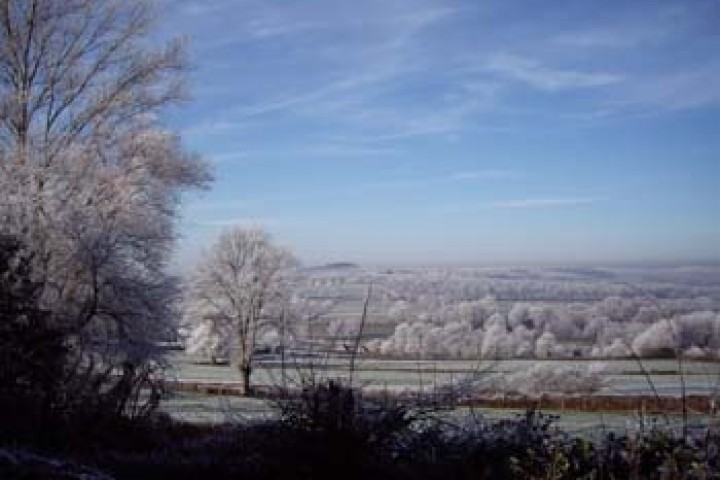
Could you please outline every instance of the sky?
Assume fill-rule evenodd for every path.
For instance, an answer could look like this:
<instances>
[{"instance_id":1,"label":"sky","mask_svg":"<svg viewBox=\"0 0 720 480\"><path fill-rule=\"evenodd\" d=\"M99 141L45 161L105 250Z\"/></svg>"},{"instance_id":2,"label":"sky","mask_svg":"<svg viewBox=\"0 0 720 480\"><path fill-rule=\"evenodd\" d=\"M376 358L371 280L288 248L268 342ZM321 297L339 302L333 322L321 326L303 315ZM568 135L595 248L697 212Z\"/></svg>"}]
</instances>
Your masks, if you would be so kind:
<instances>
[{"instance_id":1,"label":"sky","mask_svg":"<svg viewBox=\"0 0 720 480\"><path fill-rule=\"evenodd\" d=\"M163 121L181 134L185 146L212 163L216 179L210 190L185 197L177 265L190 266L221 230L234 226L261 226L308 265L342 260L370 264L596 263L611 262L701 262L720 261L720 1L638 1L282 0L162 0L157 38L186 37L192 68L188 76L190 101L165 111Z\"/></svg>"}]
</instances>

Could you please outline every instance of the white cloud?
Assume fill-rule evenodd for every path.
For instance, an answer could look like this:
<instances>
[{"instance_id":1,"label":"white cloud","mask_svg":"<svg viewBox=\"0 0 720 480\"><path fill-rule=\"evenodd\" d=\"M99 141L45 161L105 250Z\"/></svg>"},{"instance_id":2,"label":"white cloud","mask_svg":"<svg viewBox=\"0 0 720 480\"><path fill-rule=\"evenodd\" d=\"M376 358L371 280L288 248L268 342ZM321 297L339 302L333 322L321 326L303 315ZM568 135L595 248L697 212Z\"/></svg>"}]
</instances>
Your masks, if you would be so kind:
<instances>
[{"instance_id":1,"label":"white cloud","mask_svg":"<svg viewBox=\"0 0 720 480\"><path fill-rule=\"evenodd\" d=\"M511 200L497 201L490 203L490 207L497 208L521 209L528 208L559 207L570 206L575 206L590 205L602 200L597 197L557 197L555 198L532 198Z\"/></svg>"},{"instance_id":2,"label":"white cloud","mask_svg":"<svg viewBox=\"0 0 720 480\"><path fill-rule=\"evenodd\" d=\"M252 206L252 203L247 201L237 199L222 201L217 201L197 200L189 201L184 205L186 209L203 216L206 216L209 212L225 210L226 211L230 209L235 210L245 208Z\"/></svg>"},{"instance_id":3,"label":"white cloud","mask_svg":"<svg viewBox=\"0 0 720 480\"><path fill-rule=\"evenodd\" d=\"M507 178L516 176L515 172L507 170L475 170L473 171L467 171L457 172L450 175L448 179L455 181L470 181L474 180L497 179Z\"/></svg>"},{"instance_id":4,"label":"white cloud","mask_svg":"<svg viewBox=\"0 0 720 480\"><path fill-rule=\"evenodd\" d=\"M200 122L194 125L187 127L182 130L182 135L201 137L208 135L218 135L227 134L250 127L248 123L243 121L206 121L204 122Z\"/></svg>"},{"instance_id":5,"label":"white cloud","mask_svg":"<svg viewBox=\"0 0 720 480\"><path fill-rule=\"evenodd\" d=\"M182 15L186 15L192 17L198 17L206 15L216 14L221 11L233 5L229 2L215 2L208 0L203 1L205 2L200 2L194 1L185 3L180 6L179 11ZM170 2L174 0L169 0Z\"/></svg>"},{"instance_id":6,"label":"white cloud","mask_svg":"<svg viewBox=\"0 0 720 480\"><path fill-rule=\"evenodd\" d=\"M476 170L472 171L460 171L434 177L416 178L405 178L388 180L366 183L362 185L363 188L378 189L394 189L415 188L424 187L440 183L453 182L465 182L489 180L502 179L507 179L517 176L516 172L505 170Z\"/></svg>"},{"instance_id":7,"label":"white cloud","mask_svg":"<svg viewBox=\"0 0 720 480\"><path fill-rule=\"evenodd\" d=\"M581 88L599 87L619 83L624 79L623 75L603 72L587 72L575 70L546 67L538 61L514 55L504 54L496 54L491 56L485 68L489 71L509 79L524 83L536 89L547 91L556 91Z\"/></svg>"},{"instance_id":8,"label":"white cloud","mask_svg":"<svg viewBox=\"0 0 720 480\"><path fill-rule=\"evenodd\" d=\"M272 100L250 105L241 106L233 110L242 118L252 117L290 110L295 110L299 107L307 105L317 108L317 103L331 101L347 102L342 95L370 85L382 82L396 75L399 67L393 67L368 72L348 74L343 78L328 83L320 87L308 91L280 96ZM324 109L328 109L327 104Z\"/></svg>"},{"instance_id":9,"label":"white cloud","mask_svg":"<svg viewBox=\"0 0 720 480\"><path fill-rule=\"evenodd\" d=\"M715 105L720 105L720 85L717 80L720 75L720 66L715 65L675 71L656 72L651 76L647 76L633 85L626 98L619 100L611 105L621 112L649 109L653 110L667 110L671 111L698 108Z\"/></svg>"},{"instance_id":10,"label":"white cloud","mask_svg":"<svg viewBox=\"0 0 720 480\"><path fill-rule=\"evenodd\" d=\"M631 28L625 28L621 29L609 27L607 28L597 28L560 34L550 42L561 46L584 49L589 48L628 48L637 46L660 38L663 32L656 28L645 28L635 25Z\"/></svg>"},{"instance_id":11,"label":"white cloud","mask_svg":"<svg viewBox=\"0 0 720 480\"><path fill-rule=\"evenodd\" d=\"M277 219L269 218L239 217L231 217L229 218L223 218L211 220L204 220L196 222L198 225L210 227L228 227L232 226L253 227L265 227L278 224Z\"/></svg>"},{"instance_id":12,"label":"white cloud","mask_svg":"<svg viewBox=\"0 0 720 480\"><path fill-rule=\"evenodd\" d=\"M246 151L237 151L235 152L230 152L213 154L209 154L208 157L212 162L216 164L233 162L236 161L246 159L250 156L250 153Z\"/></svg>"},{"instance_id":13,"label":"white cloud","mask_svg":"<svg viewBox=\"0 0 720 480\"><path fill-rule=\"evenodd\" d=\"M318 156L341 157L364 157L387 156L393 156L402 152L396 148L367 146L362 145L346 144L328 143L325 144L300 148L299 151L304 154Z\"/></svg>"},{"instance_id":14,"label":"white cloud","mask_svg":"<svg viewBox=\"0 0 720 480\"><path fill-rule=\"evenodd\" d=\"M646 48L668 41L677 41L680 37L695 34L702 30L704 25L711 25L708 19L717 14L717 8L713 1L701 1L688 2L668 2L650 9L630 2L623 9L607 11L608 16L604 18L594 18L586 26L562 33L550 38L550 44L573 49L630 49L639 47Z\"/></svg>"}]
</instances>

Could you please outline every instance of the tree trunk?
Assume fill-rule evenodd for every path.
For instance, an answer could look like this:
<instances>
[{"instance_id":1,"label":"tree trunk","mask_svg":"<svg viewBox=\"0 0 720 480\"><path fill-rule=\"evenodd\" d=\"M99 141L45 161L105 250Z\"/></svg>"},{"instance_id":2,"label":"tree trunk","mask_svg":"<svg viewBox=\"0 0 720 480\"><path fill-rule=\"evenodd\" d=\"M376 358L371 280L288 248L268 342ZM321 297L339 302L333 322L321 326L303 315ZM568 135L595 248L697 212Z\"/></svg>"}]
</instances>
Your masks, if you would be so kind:
<instances>
[{"instance_id":1,"label":"tree trunk","mask_svg":"<svg viewBox=\"0 0 720 480\"><path fill-rule=\"evenodd\" d=\"M247 396L252 395L252 389L250 381L251 379L252 368L250 364L240 365L240 371L242 378L242 382L241 391L242 395Z\"/></svg>"}]
</instances>

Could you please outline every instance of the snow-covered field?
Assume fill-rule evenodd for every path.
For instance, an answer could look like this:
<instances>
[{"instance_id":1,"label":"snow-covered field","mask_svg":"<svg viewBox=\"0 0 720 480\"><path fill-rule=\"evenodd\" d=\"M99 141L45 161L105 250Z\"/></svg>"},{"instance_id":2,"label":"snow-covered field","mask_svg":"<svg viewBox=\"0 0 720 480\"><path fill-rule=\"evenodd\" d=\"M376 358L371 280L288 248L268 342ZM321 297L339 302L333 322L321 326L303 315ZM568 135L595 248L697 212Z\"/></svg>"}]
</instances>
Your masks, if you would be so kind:
<instances>
[{"instance_id":1,"label":"snow-covered field","mask_svg":"<svg viewBox=\"0 0 720 480\"><path fill-rule=\"evenodd\" d=\"M461 385L470 378L480 382L500 377L523 383L527 380L522 374L529 372L560 371L589 371L601 381L597 390L588 393L619 395L633 395L652 394L652 387L661 395L678 396L682 394L681 387L684 378L686 394L720 395L720 362L687 362L682 364L682 375L677 361L672 359L644 359L641 365L633 360L606 360L601 362L586 360L536 360L524 359L489 361L453 360L404 360L364 359L359 361L354 376L356 383L368 389L400 391L404 390L427 391L450 384ZM170 357L173 365L172 376L182 381L237 383L240 379L237 370L227 365L206 365L194 364L185 354L177 353ZM347 378L349 374L348 361L342 358L330 360L320 358L313 361L288 359L285 370L285 380L289 385L297 384L303 376L315 375L320 378ZM282 369L277 361L258 364L252 378L255 385L279 386L283 383ZM643 369L650 375L645 376ZM537 393L554 393L550 391Z\"/></svg>"},{"instance_id":2,"label":"snow-covered field","mask_svg":"<svg viewBox=\"0 0 720 480\"><path fill-rule=\"evenodd\" d=\"M360 363L355 379L368 388L411 389L424 389L428 391L444 382L459 382L468 375L468 371L478 368L478 364L467 361L452 361L365 360ZM271 403L265 400L232 396L211 396L198 393L180 392L171 394L161 407L176 418L194 422L216 422L255 421L276 418L277 412ZM592 435L603 429L620 430L637 428L641 419L636 412L609 412L555 411L549 410L545 412L558 415L558 426L569 432ZM624 360L608 361L603 372L604 385L601 392L619 395L651 394L651 389L636 362ZM178 379L219 382L238 382L238 373L230 366L193 365L184 354L176 354L173 358L174 372ZM717 395L720 391L720 363L692 363L684 364L686 393ZM646 360L643 364L659 394L679 396L681 392L677 361L672 360ZM537 362L528 360L510 360L479 366L487 370L483 375L510 374L529 370ZM280 378L279 369L260 366L252 379L259 384L276 385ZM520 412L518 410L484 408L477 411L489 418L509 418ZM328 378L343 376L347 378L348 370L337 363L334 368L318 369L315 374ZM717 422L716 418L703 415L690 415L691 423ZM543 364L560 367L578 363L559 360ZM459 408L450 413L459 417L469 414L468 408ZM669 415L671 424L680 425L682 420L679 415ZM297 372L289 365L287 376L297 378ZM654 417L660 422L665 418ZM309 374L306 368L300 371Z\"/></svg>"},{"instance_id":3,"label":"snow-covered field","mask_svg":"<svg viewBox=\"0 0 720 480\"><path fill-rule=\"evenodd\" d=\"M194 393L177 393L165 401L162 408L176 418L192 422L213 423L258 421L277 418L278 413L271 403L262 400L228 396L210 396ZM558 416L557 425L565 431L592 434L604 429L613 430L636 429L642 420L636 412L604 412L556 411L548 410L544 412ZM510 418L523 412L515 409L498 409L490 408L476 409L471 412L469 408L461 407L454 410L440 413L465 422L468 415L481 415L491 419ZM714 418L703 415L691 415L692 424L718 422ZM668 415L671 425L678 426L683 421L679 415ZM665 417L644 417L645 422L659 421L664 423Z\"/></svg>"},{"instance_id":4,"label":"snow-covered field","mask_svg":"<svg viewBox=\"0 0 720 480\"><path fill-rule=\"evenodd\" d=\"M509 360L487 363L453 360L435 361L383 360L362 360L355 374L356 382L369 389L422 390L429 393L432 389L452 382L459 385L474 372L481 372L480 378L504 377L509 378L519 374L518 382L523 382L523 373L537 367L538 361L532 360ZM163 408L174 416L188 421L213 422L260 420L278 415L271 403L264 400L230 396L215 396L183 392L172 394L163 404ZM652 389L636 361L616 360L605 362L601 374L602 386L597 394L624 395L652 395ZM559 415L559 425L568 431L591 432L600 428L616 429L633 428L638 425L639 418L636 412L584 412L567 410L552 412ZM176 378L185 380L234 383L239 381L239 375L231 366L194 365L185 354L177 353L172 358ZM720 392L720 363L692 362L683 365L686 393L717 396ZM678 364L676 360L643 360L643 366L659 395L679 396L682 392ZM348 377L347 361L337 359L322 365L315 365L315 375L321 378ZM260 385L281 385L281 371L276 364L269 366L260 364L253 378L254 383ZM538 363L553 369L591 365L590 361L555 360ZM492 418L510 417L518 412L514 410L483 408L481 413ZM310 367L295 369L290 361L286 372L291 384L300 374L310 375ZM690 415L693 422L717 421L705 415ZM680 423L680 417L670 415L671 422ZM459 415L467 413L467 409L461 408L454 411Z\"/></svg>"}]
</instances>

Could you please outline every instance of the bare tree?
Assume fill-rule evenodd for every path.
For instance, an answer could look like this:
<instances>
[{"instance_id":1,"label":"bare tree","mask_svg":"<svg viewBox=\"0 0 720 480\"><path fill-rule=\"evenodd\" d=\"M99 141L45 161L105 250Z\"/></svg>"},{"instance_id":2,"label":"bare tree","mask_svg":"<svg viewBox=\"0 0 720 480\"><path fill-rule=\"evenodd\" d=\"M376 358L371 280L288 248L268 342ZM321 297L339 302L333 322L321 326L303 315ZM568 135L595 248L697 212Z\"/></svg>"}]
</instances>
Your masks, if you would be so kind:
<instances>
[{"instance_id":1,"label":"bare tree","mask_svg":"<svg viewBox=\"0 0 720 480\"><path fill-rule=\"evenodd\" d=\"M122 412L150 356L152 343L161 336L171 313L169 307L175 290L165 270L175 236L175 219L182 190L205 185L210 178L204 162L182 150L178 137L165 131L156 119L161 108L181 99L183 53L179 41L157 49L146 39L154 20L148 0L0 0L0 233L17 237L32 252L33 276L42 286L41 304L51 312L53 323L62 330L75 359L68 366L68 392L100 392Z\"/></svg>"},{"instance_id":2,"label":"bare tree","mask_svg":"<svg viewBox=\"0 0 720 480\"><path fill-rule=\"evenodd\" d=\"M212 248L205 256L188 280L185 301L185 317L187 322L209 331L229 331L231 336L231 351L234 351L234 361L242 377L242 387L245 394L251 394L251 377L256 343L263 329L274 323L269 312L272 303L282 299L283 273L294 264L294 259L288 251L273 244L267 234L259 229L244 229L236 228L223 233ZM214 328L206 328L209 322Z\"/></svg>"},{"instance_id":3,"label":"bare tree","mask_svg":"<svg viewBox=\"0 0 720 480\"><path fill-rule=\"evenodd\" d=\"M100 146L104 142L115 143L118 128L127 132L129 121L141 114L154 113L158 108L180 98L182 81L175 73L184 66L181 43L176 41L159 50L143 47L143 40L152 27L152 13L149 0L2 0L0 5L0 141L20 163L32 162L47 167L68 148L80 142Z\"/></svg>"}]
</instances>

